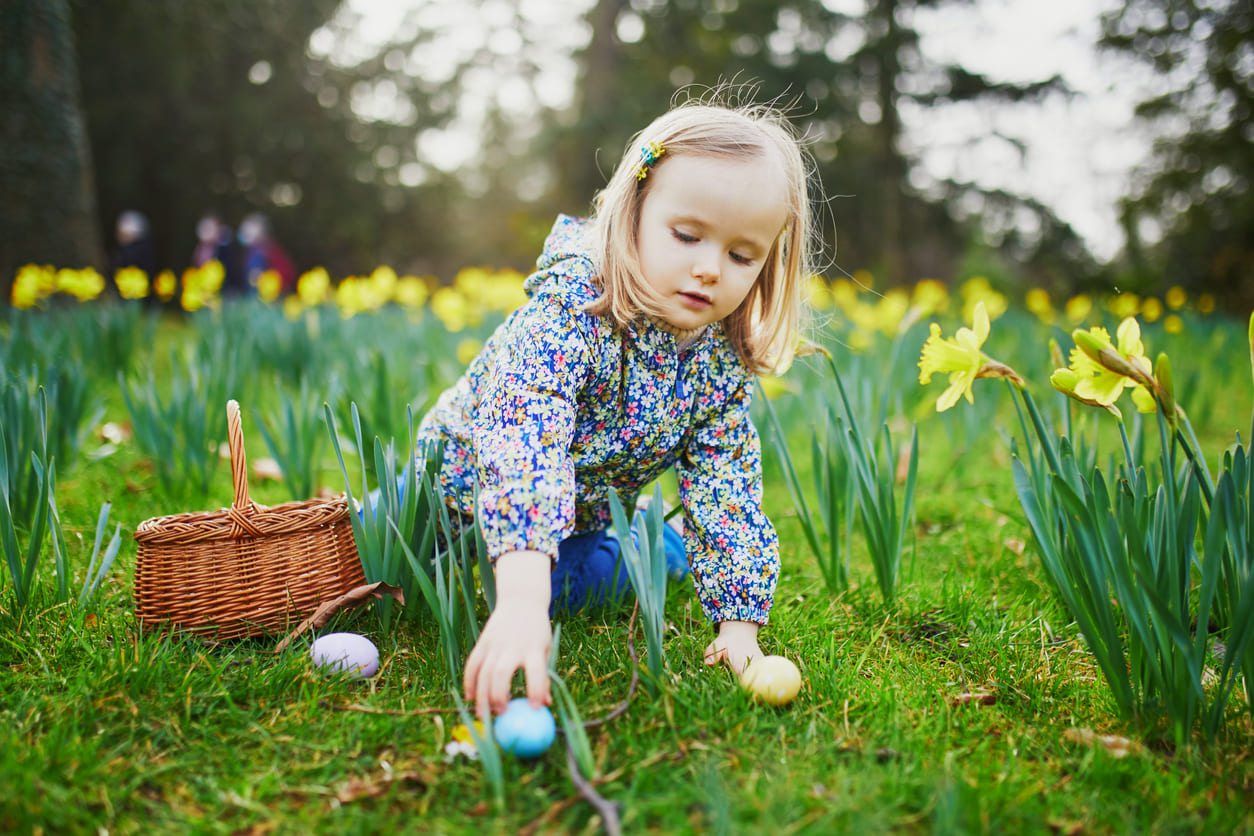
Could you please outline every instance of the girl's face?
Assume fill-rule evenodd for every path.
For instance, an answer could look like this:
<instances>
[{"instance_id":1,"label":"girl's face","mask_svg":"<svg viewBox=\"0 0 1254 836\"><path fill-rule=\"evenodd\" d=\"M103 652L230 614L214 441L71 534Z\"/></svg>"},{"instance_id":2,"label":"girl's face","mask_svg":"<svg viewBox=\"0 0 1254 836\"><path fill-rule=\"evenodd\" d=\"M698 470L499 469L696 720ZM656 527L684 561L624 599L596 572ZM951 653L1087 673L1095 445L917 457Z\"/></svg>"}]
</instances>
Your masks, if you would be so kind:
<instances>
[{"instance_id":1,"label":"girl's face","mask_svg":"<svg viewBox=\"0 0 1254 836\"><path fill-rule=\"evenodd\" d=\"M766 155L743 159L679 154L648 174L654 181L642 205L636 243L644 280L664 299L663 319L674 328L690 331L719 321L734 312L750 292L785 225L787 216L785 180L779 167Z\"/></svg>"}]
</instances>

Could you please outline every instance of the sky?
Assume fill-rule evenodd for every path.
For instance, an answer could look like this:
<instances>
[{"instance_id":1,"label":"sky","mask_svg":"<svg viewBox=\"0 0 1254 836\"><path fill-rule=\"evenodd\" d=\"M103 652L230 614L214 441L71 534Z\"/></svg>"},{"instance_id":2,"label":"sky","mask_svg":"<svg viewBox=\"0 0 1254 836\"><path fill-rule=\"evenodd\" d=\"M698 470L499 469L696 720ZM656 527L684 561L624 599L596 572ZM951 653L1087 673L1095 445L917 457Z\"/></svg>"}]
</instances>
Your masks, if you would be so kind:
<instances>
[{"instance_id":1,"label":"sky","mask_svg":"<svg viewBox=\"0 0 1254 836\"><path fill-rule=\"evenodd\" d=\"M908 147L922 163L916 178L921 187L933 179L950 178L1029 195L1050 206L1084 238L1095 255L1104 260L1115 255L1124 242L1115 215L1115 202L1129 187L1131 170L1148 155L1148 140L1137 131L1130 114L1139 94L1135 74L1115 59L1096 54L1099 13L1116 0L980 0L970 6L955 5L916 14L924 53L937 61L957 63L995 79L1032 81L1058 74L1079 94L1065 101L1057 98L1045 105L999 109L954 104L942 111L903 112ZM541 29L552 42L551 60L537 92L550 106L568 103L574 88L575 65L563 54L579 49L589 35L579 19L593 0L519 0L525 19ZM347 7L361 15L350 42L313 41L315 51L333 51L347 60L364 55L394 34L408 9L434 13L449 6L418 0L345 0ZM445 132L422 132L419 152L442 168L452 168L472 158L477 111L472 105L460 124ZM486 72L468 82L483 97L493 96L526 108L530 92L502 90L502 75ZM474 47L483 36L448 20L429 20L449 32L447 48L451 56ZM510 4L499 0L475 0L476 20L512 14ZM857 13L863 0L825 0L831 7ZM493 50L509 54L511 29L504 27ZM1012 137L1027 148L1024 154L1000 136ZM361 105L386 110L386 102Z\"/></svg>"}]
</instances>

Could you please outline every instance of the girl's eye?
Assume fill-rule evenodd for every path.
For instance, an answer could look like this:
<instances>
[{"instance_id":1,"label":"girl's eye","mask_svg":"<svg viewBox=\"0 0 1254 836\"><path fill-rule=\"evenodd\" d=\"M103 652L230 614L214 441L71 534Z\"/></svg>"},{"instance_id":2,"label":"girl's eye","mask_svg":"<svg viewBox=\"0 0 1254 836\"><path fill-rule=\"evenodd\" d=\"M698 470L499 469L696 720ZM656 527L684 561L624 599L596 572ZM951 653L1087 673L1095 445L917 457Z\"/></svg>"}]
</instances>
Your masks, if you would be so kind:
<instances>
[{"instance_id":1,"label":"girl's eye","mask_svg":"<svg viewBox=\"0 0 1254 836\"><path fill-rule=\"evenodd\" d=\"M733 261L743 266L748 266L753 263L753 259L749 257L733 252L729 254Z\"/></svg>"},{"instance_id":2,"label":"girl's eye","mask_svg":"<svg viewBox=\"0 0 1254 836\"><path fill-rule=\"evenodd\" d=\"M672 229L672 235L679 241L685 243L692 243L698 240L696 237L688 234L676 229Z\"/></svg>"}]
</instances>

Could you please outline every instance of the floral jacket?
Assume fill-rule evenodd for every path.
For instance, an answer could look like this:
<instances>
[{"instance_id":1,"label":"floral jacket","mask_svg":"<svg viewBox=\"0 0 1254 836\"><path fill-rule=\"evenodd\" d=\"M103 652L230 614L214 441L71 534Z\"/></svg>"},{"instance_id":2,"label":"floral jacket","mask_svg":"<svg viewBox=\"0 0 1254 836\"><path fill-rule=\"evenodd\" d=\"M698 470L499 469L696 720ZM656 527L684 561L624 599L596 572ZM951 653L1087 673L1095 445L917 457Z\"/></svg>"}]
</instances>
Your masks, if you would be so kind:
<instances>
[{"instance_id":1,"label":"floral jacket","mask_svg":"<svg viewBox=\"0 0 1254 836\"><path fill-rule=\"evenodd\" d=\"M710 621L739 620L766 624L779 569L778 537L761 508L762 484L760 442L749 416L753 377L717 324L681 348L674 337L642 319L625 331L581 308L600 294L585 221L560 215L525 289L530 299L498 328L458 382L443 394L417 430L418 442L443 438L446 449L440 479L448 504L466 516L472 513L478 486L479 519L491 559L513 550L535 550L556 556L562 538L609 527L608 489L615 487L626 500L673 465L677 473L687 553L698 597Z\"/></svg>"}]
</instances>

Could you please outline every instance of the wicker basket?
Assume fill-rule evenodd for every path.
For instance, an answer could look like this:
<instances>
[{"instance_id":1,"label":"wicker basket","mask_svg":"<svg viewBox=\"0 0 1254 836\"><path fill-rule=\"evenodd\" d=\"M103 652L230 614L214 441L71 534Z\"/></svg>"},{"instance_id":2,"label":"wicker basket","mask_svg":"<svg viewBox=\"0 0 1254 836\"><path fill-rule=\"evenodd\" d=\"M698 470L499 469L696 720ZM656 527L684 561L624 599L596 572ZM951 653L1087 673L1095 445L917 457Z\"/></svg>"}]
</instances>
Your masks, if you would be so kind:
<instances>
[{"instance_id":1,"label":"wicker basket","mask_svg":"<svg viewBox=\"0 0 1254 836\"><path fill-rule=\"evenodd\" d=\"M146 630L184 630L220 641L289 629L323 602L366 582L352 532L347 499L343 496L329 500L316 499L265 507L249 500L248 474L238 402L227 403L229 441L234 489L233 506L212 512L185 513L147 519L134 532L138 547L134 586L136 616Z\"/></svg>"}]
</instances>

